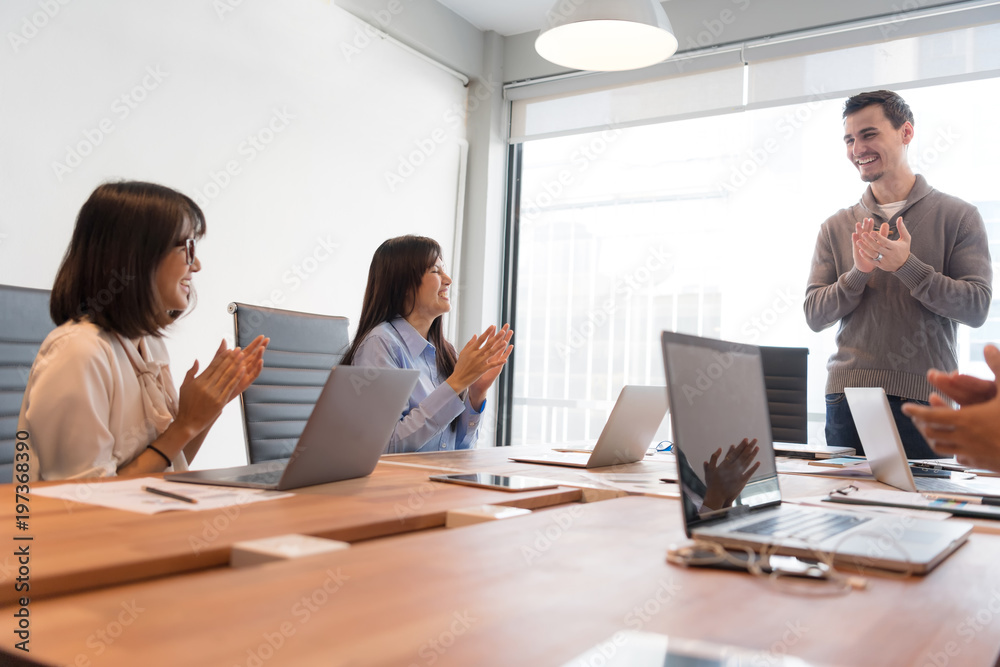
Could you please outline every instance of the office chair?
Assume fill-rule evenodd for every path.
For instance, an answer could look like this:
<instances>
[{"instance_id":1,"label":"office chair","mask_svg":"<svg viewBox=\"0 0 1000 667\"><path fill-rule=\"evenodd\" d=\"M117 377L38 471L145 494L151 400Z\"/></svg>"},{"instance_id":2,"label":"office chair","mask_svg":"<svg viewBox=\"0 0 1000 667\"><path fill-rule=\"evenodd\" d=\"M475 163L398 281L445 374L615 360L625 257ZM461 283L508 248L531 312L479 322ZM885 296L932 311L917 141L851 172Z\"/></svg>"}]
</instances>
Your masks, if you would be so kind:
<instances>
[{"instance_id":1,"label":"office chair","mask_svg":"<svg viewBox=\"0 0 1000 667\"><path fill-rule=\"evenodd\" d=\"M776 442L782 442L806 444L808 440L807 389L808 356L809 348L772 347L760 346L773 439Z\"/></svg>"},{"instance_id":2,"label":"office chair","mask_svg":"<svg viewBox=\"0 0 1000 667\"><path fill-rule=\"evenodd\" d=\"M260 333L271 339L263 358L263 369L260 376L240 397L248 459L250 463L289 457L302 431L332 367L340 363L349 348L348 318L313 314L234 303L230 303L227 310L234 316L236 346L245 347Z\"/></svg>"},{"instance_id":3,"label":"office chair","mask_svg":"<svg viewBox=\"0 0 1000 667\"><path fill-rule=\"evenodd\" d=\"M46 290L0 285L0 483L11 483L13 479L13 468L18 418L31 367L43 340L55 327L49 316L50 291Z\"/></svg>"}]
</instances>

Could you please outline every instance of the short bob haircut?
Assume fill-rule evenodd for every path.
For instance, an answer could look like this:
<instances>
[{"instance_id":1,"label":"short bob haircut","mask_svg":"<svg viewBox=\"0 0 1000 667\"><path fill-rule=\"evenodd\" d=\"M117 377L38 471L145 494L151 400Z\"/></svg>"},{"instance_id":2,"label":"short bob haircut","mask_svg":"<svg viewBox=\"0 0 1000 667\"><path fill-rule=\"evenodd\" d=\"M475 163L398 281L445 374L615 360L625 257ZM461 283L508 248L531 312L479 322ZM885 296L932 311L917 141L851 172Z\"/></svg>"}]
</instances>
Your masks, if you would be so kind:
<instances>
[{"instance_id":1,"label":"short bob haircut","mask_svg":"<svg viewBox=\"0 0 1000 667\"><path fill-rule=\"evenodd\" d=\"M342 363L350 365L362 341L378 324L409 315L415 304L415 297L425 274L441 256L441 247L435 240L421 236L408 235L389 239L382 243L376 251L371 263L358 329L354 340ZM437 368L440 376L445 379L453 373L457 359L456 349L443 337L442 318L438 317L432 322L427 339L436 349Z\"/></svg>"},{"instance_id":2,"label":"short bob haircut","mask_svg":"<svg viewBox=\"0 0 1000 667\"><path fill-rule=\"evenodd\" d=\"M196 239L202 237L207 229L203 212L192 199L167 187L147 182L126 181L100 185L83 205L78 216L71 241L56 276L50 302L50 316L56 325L87 318L102 328L128 338L162 334L155 288L155 276L161 261L183 241L187 220ZM171 311L169 316L175 320L184 311Z\"/></svg>"},{"instance_id":3,"label":"short bob haircut","mask_svg":"<svg viewBox=\"0 0 1000 667\"><path fill-rule=\"evenodd\" d=\"M909 122L912 126L914 122L914 117L910 108L904 100L895 92L886 90L859 93L847 99L844 105L843 116L844 120L850 115L872 105L880 105L885 116L890 122L894 129L898 130L904 123Z\"/></svg>"}]
</instances>

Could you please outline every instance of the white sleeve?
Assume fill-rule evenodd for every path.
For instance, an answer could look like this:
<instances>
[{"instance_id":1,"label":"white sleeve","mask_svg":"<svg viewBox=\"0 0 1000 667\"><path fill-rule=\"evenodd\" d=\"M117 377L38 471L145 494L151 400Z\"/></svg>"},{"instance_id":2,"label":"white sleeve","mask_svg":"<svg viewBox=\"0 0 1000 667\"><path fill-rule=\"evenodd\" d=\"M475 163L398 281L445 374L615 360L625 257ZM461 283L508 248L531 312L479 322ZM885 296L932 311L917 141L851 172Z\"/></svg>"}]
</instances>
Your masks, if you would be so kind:
<instances>
[{"instance_id":1,"label":"white sleeve","mask_svg":"<svg viewBox=\"0 0 1000 667\"><path fill-rule=\"evenodd\" d=\"M107 342L83 332L71 332L57 338L43 348L32 367L19 419L19 430L27 431L31 457L29 475L31 479L52 480L116 475L117 463L113 457L114 437L109 428L111 406L116 388L112 368L113 351Z\"/></svg>"}]
</instances>

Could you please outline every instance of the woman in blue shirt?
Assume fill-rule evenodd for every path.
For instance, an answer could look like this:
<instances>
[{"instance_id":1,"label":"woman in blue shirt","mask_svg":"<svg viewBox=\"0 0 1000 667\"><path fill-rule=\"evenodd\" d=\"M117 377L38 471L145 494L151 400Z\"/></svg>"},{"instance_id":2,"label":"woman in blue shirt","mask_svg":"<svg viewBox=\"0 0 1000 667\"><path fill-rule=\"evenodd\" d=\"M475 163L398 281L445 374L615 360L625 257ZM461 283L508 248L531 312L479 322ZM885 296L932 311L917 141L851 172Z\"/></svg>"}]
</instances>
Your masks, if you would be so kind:
<instances>
[{"instance_id":1,"label":"woman in blue shirt","mask_svg":"<svg viewBox=\"0 0 1000 667\"><path fill-rule=\"evenodd\" d=\"M452 281L444 270L439 243L428 237L403 236L386 240L376 251L371 264L357 334L342 363L368 367L416 368L422 373L387 447L386 453L466 449L474 445L487 392L501 371L512 350L510 343L512 332L506 324L499 330L493 325L480 335L472 337L460 352L444 338L441 316L451 309L448 291Z\"/></svg>"}]
</instances>

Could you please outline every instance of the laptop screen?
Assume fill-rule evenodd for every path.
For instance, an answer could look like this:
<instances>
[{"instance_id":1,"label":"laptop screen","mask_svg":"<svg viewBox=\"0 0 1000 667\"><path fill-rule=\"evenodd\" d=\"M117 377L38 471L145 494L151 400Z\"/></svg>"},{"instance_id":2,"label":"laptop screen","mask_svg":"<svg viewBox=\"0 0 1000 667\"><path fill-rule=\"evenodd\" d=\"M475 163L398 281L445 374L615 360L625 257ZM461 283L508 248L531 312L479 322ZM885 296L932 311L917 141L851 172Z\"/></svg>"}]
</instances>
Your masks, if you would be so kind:
<instances>
[{"instance_id":1,"label":"laptop screen","mask_svg":"<svg viewBox=\"0 0 1000 667\"><path fill-rule=\"evenodd\" d=\"M780 501L780 497L770 425L770 420L759 347L667 332L663 332L662 342L671 413L671 420L685 520L688 529L700 522Z\"/></svg>"}]
</instances>

